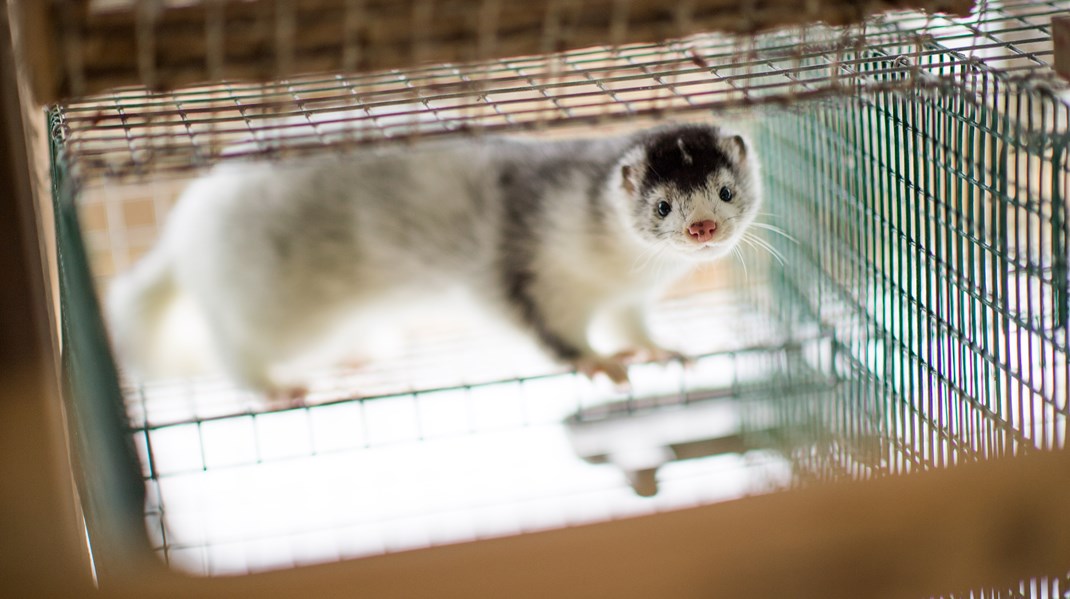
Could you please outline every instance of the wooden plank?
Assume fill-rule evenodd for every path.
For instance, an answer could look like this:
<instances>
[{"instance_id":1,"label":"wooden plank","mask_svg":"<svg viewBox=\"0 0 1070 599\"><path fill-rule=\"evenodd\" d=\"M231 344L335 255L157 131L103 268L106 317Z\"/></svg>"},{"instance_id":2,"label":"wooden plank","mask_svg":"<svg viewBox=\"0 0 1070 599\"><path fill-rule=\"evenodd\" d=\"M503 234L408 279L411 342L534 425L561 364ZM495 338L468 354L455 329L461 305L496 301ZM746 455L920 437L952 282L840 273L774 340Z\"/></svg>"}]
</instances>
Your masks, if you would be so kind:
<instances>
[{"instance_id":1,"label":"wooden plank","mask_svg":"<svg viewBox=\"0 0 1070 599\"><path fill-rule=\"evenodd\" d=\"M51 97L62 84L63 74L59 60L58 27L52 20L51 3L46 1L28 1L8 0L7 5L11 13L11 21L18 25L12 29L16 52L16 60L28 80L35 98Z\"/></svg>"},{"instance_id":2,"label":"wooden plank","mask_svg":"<svg viewBox=\"0 0 1070 599\"><path fill-rule=\"evenodd\" d=\"M475 597L543 598L548 597L612 597L621 599L739 597L751 599L826 599L830 597L918 598L991 584L1009 588L1022 579L1040 575L1064 576L1070 565L1070 453L1064 451L1004 459L904 477L835 485L751 498L711 506L580 527L234 578L192 579L172 574L138 575L114 590L117 597L258 597L277 596L469 599Z\"/></svg>"},{"instance_id":3,"label":"wooden plank","mask_svg":"<svg viewBox=\"0 0 1070 599\"><path fill-rule=\"evenodd\" d=\"M49 310L50 303L41 254L41 225L32 193L30 161L22 119L23 104L17 79L6 4L0 8L0 279L0 412L0 512L0 579L5 597L79 596L93 588L72 488L65 433L58 394L54 339Z\"/></svg>"},{"instance_id":4,"label":"wooden plank","mask_svg":"<svg viewBox=\"0 0 1070 599\"><path fill-rule=\"evenodd\" d=\"M1054 50L1054 68L1056 72L1065 79L1070 79L1070 14L1066 14L1053 17L1051 21Z\"/></svg>"}]
</instances>

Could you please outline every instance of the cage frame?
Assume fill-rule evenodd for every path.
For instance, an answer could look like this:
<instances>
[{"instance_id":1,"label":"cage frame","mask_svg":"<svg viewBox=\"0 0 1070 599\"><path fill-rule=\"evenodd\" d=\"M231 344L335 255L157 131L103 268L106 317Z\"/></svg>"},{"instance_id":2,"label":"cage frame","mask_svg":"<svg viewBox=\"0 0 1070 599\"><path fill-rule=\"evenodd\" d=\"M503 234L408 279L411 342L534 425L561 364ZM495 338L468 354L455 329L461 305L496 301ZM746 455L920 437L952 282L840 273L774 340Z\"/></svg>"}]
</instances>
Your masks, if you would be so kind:
<instances>
[{"instance_id":1,"label":"cage frame","mask_svg":"<svg viewBox=\"0 0 1070 599\"><path fill-rule=\"evenodd\" d=\"M574 528L227 579L193 579L142 559L120 539L95 545L96 550L136 556L117 565L94 592L70 483L71 464L64 430L74 426L60 404L54 317L47 280L50 270L39 249L49 241L40 203L27 176L31 159L22 113L29 105L25 86L16 81L6 22L0 30L0 87L6 103L0 117L5 196L0 236L18 282L3 287L4 299L17 309L2 311L0 350L13 357L0 392L0 438L17 450L0 453L8 484L19 483L20 494L0 493L5 529L4 549L15 589L75 596L252 596L312 594L328 597L352 596L355 588L378 597L565 596L618 595L624 597L674 596L809 597L848 596L895 597L960 590L982 584L1009 585L1024 577L1065 570L1070 557L1070 517L1062 500L1070 491L1070 452L1063 450L1006 458L896 479L831 484L682 511ZM1009 560L1008 548L1027 550L1028 564ZM116 519L128 518L119 505L104 506ZM755 534L754 521L775 534ZM858 538L867 539L866 551L859 551ZM829 517L839 524L835 531L827 526ZM873 518L875 508L886 517Z\"/></svg>"}]
</instances>

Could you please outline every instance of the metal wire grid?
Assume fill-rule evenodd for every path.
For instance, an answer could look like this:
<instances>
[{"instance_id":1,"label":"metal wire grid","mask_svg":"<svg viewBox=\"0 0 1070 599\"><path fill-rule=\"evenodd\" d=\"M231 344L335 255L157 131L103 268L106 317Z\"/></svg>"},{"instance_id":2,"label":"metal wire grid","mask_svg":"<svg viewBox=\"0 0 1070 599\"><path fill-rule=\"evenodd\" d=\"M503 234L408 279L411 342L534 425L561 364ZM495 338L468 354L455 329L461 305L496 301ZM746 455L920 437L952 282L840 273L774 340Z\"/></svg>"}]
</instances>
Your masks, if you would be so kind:
<instances>
[{"instance_id":1,"label":"metal wire grid","mask_svg":"<svg viewBox=\"0 0 1070 599\"><path fill-rule=\"evenodd\" d=\"M708 503L786 487L790 481L790 466L775 453L756 445L738 454L664 465L659 472L660 494L651 498L635 497L623 472L610 465L586 465L570 451L561 434L561 422L569 410L572 382L562 378L542 381L515 381L452 393L445 391L324 406L298 411L252 415L150 429L143 434L156 446L171 450L171 460L146 461L149 498L146 514L153 542L165 559L182 569L205 574L238 572L359 556L579 524ZM735 402L767 400L773 393L800 394L799 389L766 387L767 395L743 390L717 406L721 420L702 419L712 433L738 426Z\"/></svg>"},{"instance_id":2,"label":"metal wire grid","mask_svg":"<svg viewBox=\"0 0 1070 599\"><path fill-rule=\"evenodd\" d=\"M173 567L202 574L239 573L569 525L712 502L790 485L790 466L770 450L768 397L824 392L827 382L820 370L823 361L805 348L815 340L785 334L814 334L814 329L785 327L761 316L771 303L760 263L752 263L737 290L686 294L669 301L653 325L667 337L691 341L680 349L700 357L693 369L652 365L633 367L634 393L624 394L597 387L575 374L541 370L541 374L494 380L455 370L452 384L427 365L453 355L457 347L432 338L424 355L393 368L335 378L313 392L304 408L268 410L219 381L186 381L125 390L131 442L139 449L151 543ZM580 421L599 424L584 408L614 401L624 412L670 413L713 434L730 431L747 442L698 460L705 438L648 439L646 449L666 450L672 462L659 471L660 493L654 499L635 496L623 471L611 465L586 464L569 448L562 429L565 417L581 413ZM64 357L74 373L72 401L81 423L118 398L103 328L89 307L92 291L74 216L74 187L64 184L65 164L59 159L54 170L63 226L59 235L67 347ZM366 395L353 397L353 381ZM414 381L413 371L432 375Z\"/></svg>"},{"instance_id":3,"label":"metal wire grid","mask_svg":"<svg viewBox=\"0 0 1070 599\"><path fill-rule=\"evenodd\" d=\"M1008 77L1047 78L1051 52L1049 18L1070 7L1070 2L990 1L968 19L922 16L916 13L892 13L853 28L812 27L746 38L705 35L665 43L589 49L544 57L513 58L466 65L439 65L361 75L309 76L269 84L223 83L158 94L132 88L74 102L59 108L58 129L76 176L90 183L106 178L130 179L207 167L223 159L288 155L320 149L407 141L413 138L599 124L642 118L737 109L772 103L781 104L892 87L905 89L943 85L932 72L943 69L946 77L965 76L964 65L998 70Z\"/></svg>"},{"instance_id":4,"label":"metal wire grid","mask_svg":"<svg viewBox=\"0 0 1070 599\"><path fill-rule=\"evenodd\" d=\"M850 0L814 0L801 7L789 0L773 0L741 4L732 0L704 0L670 4L659 0L533 0L521 3L492 0L232 0L132 2L128 1L56 0L51 7L36 9L37 18L52 26L42 31L42 40L56 40L37 49L37 81L40 97L49 102L58 97L84 96L126 85L142 85L154 89L173 89L197 82L237 79L264 81L310 72L365 71L403 68L426 62L460 62L574 50L601 44L619 45L685 36L706 30L748 33L793 24L820 22L836 24L851 23L891 6L966 14L975 0L907 0L861 3Z\"/></svg>"},{"instance_id":5,"label":"metal wire grid","mask_svg":"<svg viewBox=\"0 0 1070 599\"><path fill-rule=\"evenodd\" d=\"M809 468L820 479L904 472L1022 451L1063 447L1066 441L1070 367L1068 363L1068 226L1066 221L1068 114L1067 103L1046 89L1004 81L995 74L980 72L939 94L877 93L818 110L774 114L761 123L761 142L772 203L799 243L777 242L787 260L777 287L835 330L835 371L844 383L833 403L792 407L786 418L798 421L813 413L814 436L826 449L815 453Z\"/></svg>"},{"instance_id":6,"label":"metal wire grid","mask_svg":"<svg viewBox=\"0 0 1070 599\"><path fill-rule=\"evenodd\" d=\"M156 549L175 567L201 574L233 573L372 554L601 520L706 503L784 487L791 482L790 466L771 449L777 436L769 404L776 397L826 393L829 380L820 372L821 360L806 351L820 339L791 338L753 306L769 302L758 284L752 294L724 291L693 294L669 301L659 313L658 329L694 332L708 350L687 370L678 364L632 367L633 389L625 394L568 373L551 373L488 381L413 381L408 368L393 380L394 391L360 398L320 393L304 407L273 410L209 401L195 385L128 390L128 402L149 495L147 515ZM583 426L586 445L629 454L661 453L669 463L658 469L659 496L643 499L631 492L625 472L610 465L585 465L569 447L564 432L566 417ZM701 424L702 435L668 441L642 434L621 438L597 429L604 422L642 412ZM699 458L704 443L720 434L736 436L745 443L703 459L681 462L673 458ZM442 360L442 348L433 342L426 351Z\"/></svg>"},{"instance_id":7,"label":"metal wire grid","mask_svg":"<svg viewBox=\"0 0 1070 599\"><path fill-rule=\"evenodd\" d=\"M882 476L1065 445L1070 405L1068 297L1067 146L1070 117L1065 99L1047 86L1006 80L1000 72L962 64L958 85L933 93L881 92L794 113L770 112L758 128L774 222L790 222L795 242L773 238L785 260L781 273L773 275L775 295L827 326L834 342L830 362L839 388L823 397L780 405L778 430L799 435L788 447L795 478L828 480ZM1000 588L977 589L948 596L978 598L1062 598L1070 587L1070 577L1062 572ZM929 60L946 65L949 60L934 54Z\"/></svg>"},{"instance_id":8,"label":"metal wire grid","mask_svg":"<svg viewBox=\"0 0 1070 599\"><path fill-rule=\"evenodd\" d=\"M852 101L767 113L760 140L771 203L797 242L778 241L786 265L773 277L781 326L790 331L803 322L819 322L834 333L832 347L814 346L806 363L830 366L840 381L835 392L789 393L776 376L760 382L756 414L762 443L790 457L790 467L771 454L756 454L773 486L819 478L866 477L940 466L997 454L1064 446L1067 421L1066 106L1034 77L1045 74L1051 47L1045 19L1061 4L991 4L973 24L891 18L869 26L865 47L843 41L833 50L791 54L790 85L759 85L775 61L744 60L735 72L707 84L723 86L720 105L680 91L680 69L726 73L689 49L707 37L677 43L672 59L679 68L654 71L648 58L675 46L645 47L631 59L665 97L632 101L611 77L584 79L610 100L608 109L567 103L555 85L567 78L570 53L557 62L499 61L517 86L471 94L428 96L428 80L455 87L470 74L442 67L404 73L394 81L367 79L385 91L337 77L331 84L366 91L382 103L343 107L318 103L320 79L264 87L242 86L176 92L170 100L117 94L111 99L122 123L99 139L95 155L77 137L71 115L86 128L109 123L98 105L61 108L69 157L84 180L181 171L229 157L270 155L428 135L570 124L839 94L849 80L869 92ZM197 492L181 488L181 480L225 479L239 468L260 468L270 479L275 463L331 454L322 444L350 453L428 441L417 424L415 435L367 440L358 416L336 437L313 433L336 410L380 409L411 422L424 422L409 409L430 395L413 390L370 400L326 399L319 406L278 414L192 412L190 416L154 423L134 410L150 491L150 517L161 553L192 571L219 573L282 565L278 560L314 561L540 528L516 517L515 504L483 512L499 524L436 533L398 516L369 528L368 521L274 532L255 538L217 538L226 511L176 508L174 497L197 503ZM550 526L636 512L617 503L579 501L581 516L545 495L558 509ZM463 383L455 389L469 404L484 391L519 390L520 405L541 379L520 378L483 387ZM451 120L445 101L516 93L517 97L486 103L493 113ZM297 448L260 446L275 417L297 419ZM171 435L193 449L187 464L158 464L152 447ZM1036 580L1000 596L1047 596L1059 592L1064 578ZM878 36L914 23L944 37ZM536 429L548 422L525 417L505 418L514 431ZM244 444L227 458L212 446L222 437ZM766 360L793 350L790 345L754 346ZM181 120L184 133L161 132L161 115ZM629 56L621 49L591 51L591 61ZM239 116L221 117L212 102L233 103ZM111 154L108 136L121 135L122 152ZM583 410L582 400L552 418ZM246 145L212 145L227 136ZM398 488L427 494L406 480ZM299 507L314 515L316 506L306 501ZM183 107L203 105L201 117ZM747 398L747 389L737 386L734 397ZM459 426L463 438L479 431Z\"/></svg>"}]
</instances>

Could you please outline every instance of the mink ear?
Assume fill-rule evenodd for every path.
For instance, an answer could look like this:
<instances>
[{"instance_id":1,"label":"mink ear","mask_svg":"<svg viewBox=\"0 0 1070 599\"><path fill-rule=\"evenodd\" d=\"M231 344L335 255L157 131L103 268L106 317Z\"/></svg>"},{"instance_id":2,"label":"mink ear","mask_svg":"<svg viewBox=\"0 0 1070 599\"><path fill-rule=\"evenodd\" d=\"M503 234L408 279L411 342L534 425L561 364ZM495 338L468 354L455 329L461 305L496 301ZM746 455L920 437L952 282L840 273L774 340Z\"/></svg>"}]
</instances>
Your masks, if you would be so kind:
<instances>
[{"instance_id":1,"label":"mink ear","mask_svg":"<svg viewBox=\"0 0 1070 599\"><path fill-rule=\"evenodd\" d=\"M621 176L623 189L630 194L634 194L636 189L635 183L631 180L635 169L629 165L623 165L621 168Z\"/></svg>"},{"instance_id":2,"label":"mink ear","mask_svg":"<svg viewBox=\"0 0 1070 599\"><path fill-rule=\"evenodd\" d=\"M732 146L737 154L737 161L742 162L746 159L747 153L746 143L742 137L738 135L735 135L728 139L731 146Z\"/></svg>"}]
</instances>

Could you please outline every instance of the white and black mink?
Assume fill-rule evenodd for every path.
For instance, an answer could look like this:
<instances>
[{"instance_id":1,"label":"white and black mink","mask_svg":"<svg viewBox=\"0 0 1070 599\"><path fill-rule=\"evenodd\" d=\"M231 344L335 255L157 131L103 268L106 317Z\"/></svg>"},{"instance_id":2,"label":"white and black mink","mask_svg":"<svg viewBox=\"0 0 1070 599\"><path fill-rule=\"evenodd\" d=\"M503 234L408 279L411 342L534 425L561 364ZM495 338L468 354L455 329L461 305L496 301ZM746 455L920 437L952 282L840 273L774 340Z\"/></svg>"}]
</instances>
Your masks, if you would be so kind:
<instances>
[{"instance_id":1,"label":"white and black mink","mask_svg":"<svg viewBox=\"0 0 1070 599\"><path fill-rule=\"evenodd\" d=\"M552 356L588 374L602 372L615 382L627 381L626 353L659 359L676 355L653 342L646 323L647 308L669 285L699 263L729 254L754 218L761 203L756 158L742 137L708 125L669 125L621 137L557 141L487 138L422 144L397 149L319 158L294 164L224 165L192 183L181 196L156 247L112 286L108 304L111 327L119 353L136 372L160 334L162 321L174 299L183 294L204 318L214 351L234 382L272 397L300 395L304 381L281 378L278 367L343 335L361 335L359 323L373 320L379 308L463 287L488 310L529 331ZM607 321L626 342L628 352L605 356L592 348L588 332L595 317Z\"/></svg>"}]
</instances>

